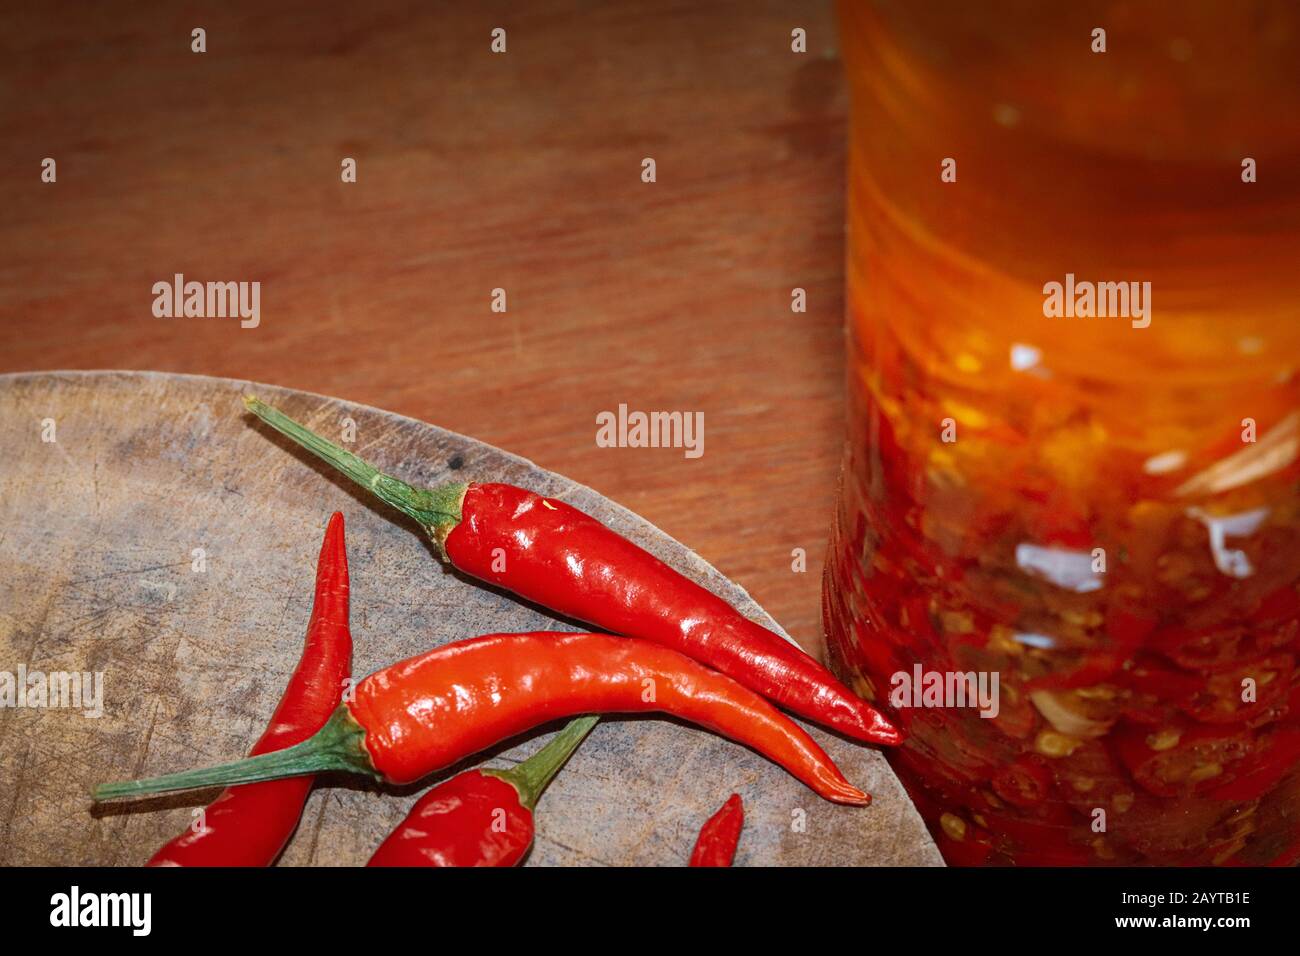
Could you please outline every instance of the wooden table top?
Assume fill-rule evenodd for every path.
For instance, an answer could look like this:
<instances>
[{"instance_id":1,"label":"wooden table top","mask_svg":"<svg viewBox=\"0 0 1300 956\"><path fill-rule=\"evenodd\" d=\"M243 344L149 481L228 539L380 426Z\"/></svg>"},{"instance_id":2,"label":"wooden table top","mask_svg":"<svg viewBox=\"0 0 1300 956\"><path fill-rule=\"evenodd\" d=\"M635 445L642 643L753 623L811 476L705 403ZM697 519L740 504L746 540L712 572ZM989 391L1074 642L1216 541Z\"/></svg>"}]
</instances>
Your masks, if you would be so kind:
<instances>
[{"instance_id":1,"label":"wooden table top","mask_svg":"<svg viewBox=\"0 0 1300 956\"><path fill-rule=\"evenodd\" d=\"M733 578L809 649L820 648L819 581L842 439L842 287L845 100L829 6L772 2L602 4L543 0L526 4L341 4L324 14L317 3L213 8L200 16L165 6L79 8L73 20L57 10L6 10L0 17L4 49L0 200L0 370L135 368L229 376L319 392L426 420L530 458L638 512ZM261 325L242 329L236 319L154 318L152 285L178 273L197 281L260 281ZM595 415L618 408L705 413L704 456L689 460L679 448L598 448ZM807 313L791 312L791 288L807 289ZM207 53L191 53L191 28L206 29ZM490 30L506 28L507 52L491 53ZM808 53L790 52L793 28L807 30ZM357 159L357 182L340 181L343 157ZM490 311L492 289L506 289L507 313ZM57 182L41 182L42 158L56 159ZM641 182L642 158L655 158L657 182ZM793 548L807 550L807 571L792 572Z\"/></svg>"}]
</instances>

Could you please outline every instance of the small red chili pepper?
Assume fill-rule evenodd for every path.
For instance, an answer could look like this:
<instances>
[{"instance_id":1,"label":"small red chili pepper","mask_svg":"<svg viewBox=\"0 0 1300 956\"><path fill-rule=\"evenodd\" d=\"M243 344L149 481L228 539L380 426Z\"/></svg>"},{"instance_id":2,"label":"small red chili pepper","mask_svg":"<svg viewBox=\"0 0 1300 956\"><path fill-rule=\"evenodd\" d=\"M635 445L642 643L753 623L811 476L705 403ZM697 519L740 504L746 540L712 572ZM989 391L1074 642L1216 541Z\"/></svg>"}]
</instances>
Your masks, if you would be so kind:
<instances>
[{"instance_id":1,"label":"small red chili pepper","mask_svg":"<svg viewBox=\"0 0 1300 956\"><path fill-rule=\"evenodd\" d=\"M602 634L541 632L488 635L448 644L370 675L356 686L353 700L342 704L318 734L295 747L221 766L95 788L96 800L265 780L331 770L359 773L397 784L411 783L535 726L579 713L661 711L692 722L756 749L830 801L865 806L871 797L849 784L828 756L804 730L754 692L668 648L645 641Z\"/></svg>"},{"instance_id":2,"label":"small red chili pepper","mask_svg":"<svg viewBox=\"0 0 1300 956\"><path fill-rule=\"evenodd\" d=\"M458 775L430 790L417 802L403 822L382 843L366 865L373 867L511 867L522 861L534 840L533 812L542 792L600 718L590 715L571 722L536 754L509 770L471 770Z\"/></svg>"},{"instance_id":3,"label":"small red chili pepper","mask_svg":"<svg viewBox=\"0 0 1300 956\"><path fill-rule=\"evenodd\" d=\"M703 825L689 860L689 867L728 867L732 865L743 825L743 803L739 794L732 794L720 809Z\"/></svg>"},{"instance_id":4,"label":"small red chili pepper","mask_svg":"<svg viewBox=\"0 0 1300 956\"><path fill-rule=\"evenodd\" d=\"M256 416L420 524L453 567L563 614L606 630L663 644L709 665L790 710L859 740L890 745L899 744L904 736L881 712L851 692L815 659L779 635L744 617L727 603L591 517L560 501L509 485L473 482L420 490L387 475L258 399L245 397L245 404Z\"/></svg>"},{"instance_id":5,"label":"small red chili pepper","mask_svg":"<svg viewBox=\"0 0 1300 956\"><path fill-rule=\"evenodd\" d=\"M322 728L338 706L344 682L351 674L352 641L349 629L349 581L342 513L335 512L330 518L318 560L314 603L302 656L266 731L249 752L253 756L279 751L307 740ZM201 829L188 831L169 842L150 859L147 866L268 866L276 859L296 827L313 782L311 775L228 788L204 810Z\"/></svg>"}]
</instances>

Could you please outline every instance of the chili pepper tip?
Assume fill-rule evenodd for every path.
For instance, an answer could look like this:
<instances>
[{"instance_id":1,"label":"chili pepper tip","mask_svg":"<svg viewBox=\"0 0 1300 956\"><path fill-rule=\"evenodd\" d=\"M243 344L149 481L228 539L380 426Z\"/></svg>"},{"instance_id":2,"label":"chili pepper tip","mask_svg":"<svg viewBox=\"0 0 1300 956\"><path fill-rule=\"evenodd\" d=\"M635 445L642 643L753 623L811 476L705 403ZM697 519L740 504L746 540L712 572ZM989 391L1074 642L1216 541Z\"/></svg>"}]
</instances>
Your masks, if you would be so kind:
<instances>
[{"instance_id":1,"label":"chili pepper tip","mask_svg":"<svg viewBox=\"0 0 1300 956\"><path fill-rule=\"evenodd\" d=\"M743 801L739 794L733 793L718 811L706 821L701 830L689 860L689 867L728 867L732 865L744 821Z\"/></svg>"},{"instance_id":2,"label":"chili pepper tip","mask_svg":"<svg viewBox=\"0 0 1300 956\"><path fill-rule=\"evenodd\" d=\"M874 722L870 732L874 742L884 746L899 746L907 740L907 734L905 730L881 717Z\"/></svg>"},{"instance_id":3,"label":"chili pepper tip","mask_svg":"<svg viewBox=\"0 0 1300 956\"><path fill-rule=\"evenodd\" d=\"M846 805L866 807L871 804L872 798L870 794L848 784L841 792L829 797L834 802L841 803Z\"/></svg>"}]
</instances>

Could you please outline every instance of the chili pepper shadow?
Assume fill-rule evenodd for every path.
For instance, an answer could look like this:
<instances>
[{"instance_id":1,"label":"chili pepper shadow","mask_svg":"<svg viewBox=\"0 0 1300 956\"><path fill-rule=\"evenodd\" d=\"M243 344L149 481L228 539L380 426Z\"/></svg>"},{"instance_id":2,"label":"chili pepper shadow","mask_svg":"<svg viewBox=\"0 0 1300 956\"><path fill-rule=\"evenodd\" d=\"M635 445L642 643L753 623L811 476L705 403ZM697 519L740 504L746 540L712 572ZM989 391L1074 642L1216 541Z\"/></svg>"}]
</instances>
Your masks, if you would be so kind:
<instances>
[{"instance_id":1,"label":"chili pepper shadow","mask_svg":"<svg viewBox=\"0 0 1300 956\"><path fill-rule=\"evenodd\" d=\"M92 802L90 813L93 819L108 819L129 814L161 812L186 807L203 807L213 802L225 788L218 786L204 789L160 794L131 800L103 802Z\"/></svg>"}]
</instances>

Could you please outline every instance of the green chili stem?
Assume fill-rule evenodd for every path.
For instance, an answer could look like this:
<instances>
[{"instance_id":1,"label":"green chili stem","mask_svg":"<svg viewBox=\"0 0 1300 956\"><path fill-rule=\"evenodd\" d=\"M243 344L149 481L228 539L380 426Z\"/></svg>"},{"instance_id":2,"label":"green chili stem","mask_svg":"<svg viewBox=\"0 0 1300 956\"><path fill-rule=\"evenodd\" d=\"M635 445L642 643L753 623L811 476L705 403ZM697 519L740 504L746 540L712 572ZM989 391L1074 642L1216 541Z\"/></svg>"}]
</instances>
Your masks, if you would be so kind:
<instances>
[{"instance_id":1,"label":"green chili stem","mask_svg":"<svg viewBox=\"0 0 1300 956\"><path fill-rule=\"evenodd\" d=\"M181 772L154 778L98 785L91 792L96 801L125 797L220 786L252 783L333 770L354 772L382 779L373 766L364 745L365 732L344 707L340 706L317 734L303 742L288 748L213 767Z\"/></svg>"},{"instance_id":2,"label":"green chili stem","mask_svg":"<svg viewBox=\"0 0 1300 956\"><path fill-rule=\"evenodd\" d=\"M599 720L599 716L592 715L574 719L535 754L513 768L501 770L491 769L482 772L502 779L514 785L519 792L521 805L532 811L549 783Z\"/></svg>"},{"instance_id":3,"label":"green chili stem","mask_svg":"<svg viewBox=\"0 0 1300 956\"><path fill-rule=\"evenodd\" d=\"M380 471L361 458L324 438L275 408L248 394L243 398L246 408L264 422L312 453L382 500L416 520L440 545L448 532L461 521L461 501L468 486L464 483L453 483L430 489L419 489Z\"/></svg>"}]
</instances>

